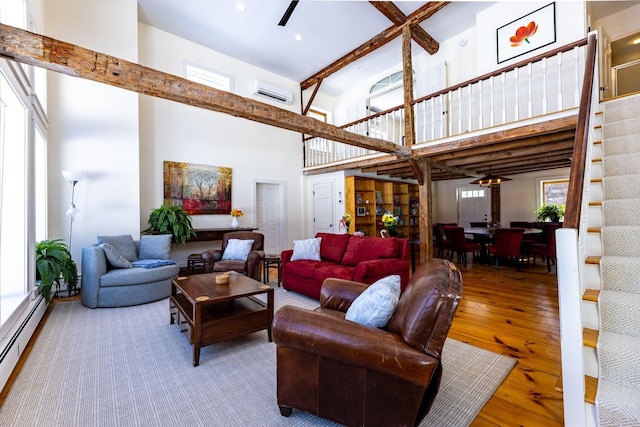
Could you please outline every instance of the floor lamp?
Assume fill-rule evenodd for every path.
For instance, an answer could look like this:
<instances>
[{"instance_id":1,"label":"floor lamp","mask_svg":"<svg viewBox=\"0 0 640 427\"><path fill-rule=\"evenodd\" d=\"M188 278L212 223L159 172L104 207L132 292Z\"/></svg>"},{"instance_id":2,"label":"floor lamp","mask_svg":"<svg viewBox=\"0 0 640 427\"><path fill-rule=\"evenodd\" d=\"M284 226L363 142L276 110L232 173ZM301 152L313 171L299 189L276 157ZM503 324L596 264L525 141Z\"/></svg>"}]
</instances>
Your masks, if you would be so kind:
<instances>
[{"instance_id":1,"label":"floor lamp","mask_svg":"<svg viewBox=\"0 0 640 427\"><path fill-rule=\"evenodd\" d=\"M74 203L75 190L75 186L78 182L86 177L86 173L82 172L74 171L67 171L63 170L62 175L71 183L72 187L71 198L71 202L69 207L66 212L66 216L70 219L70 223L68 244L69 250L71 250L72 232L74 218L79 212Z\"/></svg>"}]
</instances>

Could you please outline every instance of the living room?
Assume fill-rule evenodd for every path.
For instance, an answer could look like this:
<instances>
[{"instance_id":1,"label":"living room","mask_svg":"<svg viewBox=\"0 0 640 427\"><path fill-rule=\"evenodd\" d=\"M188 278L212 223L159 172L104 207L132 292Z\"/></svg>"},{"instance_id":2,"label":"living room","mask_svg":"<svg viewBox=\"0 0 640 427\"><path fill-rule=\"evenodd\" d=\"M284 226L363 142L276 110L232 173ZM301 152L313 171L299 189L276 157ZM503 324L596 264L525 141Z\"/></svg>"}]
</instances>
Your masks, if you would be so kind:
<instances>
[{"instance_id":1,"label":"living room","mask_svg":"<svg viewBox=\"0 0 640 427\"><path fill-rule=\"evenodd\" d=\"M167 160L232 167L234 172L233 203L245 210L244 225L253 225L255 218L255 196L253 184L261 180L286 183L288 204L281 218L286 228L284 246L291 247L292 240L312 235L309 188L319 177L307 178L301 175L302 165L299 134L229 116L136 94L48 71L48 160L47 165L48 237L67 237L69 222L65 214L69 201L69 185L59 172L66 169L87 171L88 175L76 188L76 204L81 213L74 223L74 242L72 250L75 259L80 260L80 247L94 243L98 234L138 234L145 228L148 212L163 202L162 161ZM297 83L209 50L139 22L136 1L120 0L109 2L70 2L62 8L50 1L28 2L35 30L55 38L136 62L181 76L182 59L175 52L196 63L216 69L223 69L236 76L235 93L250 97L250 80L261 78L298 93ZM509 212L503 205L503 218L519 219L523 213L532 213L535 208L535 179L566 176L567 171L558 171L551 174L523 176L511 183L513 196L525 194L516 186L523 183L528 194L526 205L516 202L518 212ZM436 194L442 197L436 220L446 221L452 213L453 188L463 182L451 182L437 187ZM193 222L196 228L227 227L229 220L228 216L196 217ZM211 244L199 243L175 251L176 260L183 262L187 254L211 247ZM297 112L299 102L296 98L288 109ZM336 222L343 208L335 202ZM335 179L337 192L341 181L339 173Z\"/></svg>"}]
</instances>

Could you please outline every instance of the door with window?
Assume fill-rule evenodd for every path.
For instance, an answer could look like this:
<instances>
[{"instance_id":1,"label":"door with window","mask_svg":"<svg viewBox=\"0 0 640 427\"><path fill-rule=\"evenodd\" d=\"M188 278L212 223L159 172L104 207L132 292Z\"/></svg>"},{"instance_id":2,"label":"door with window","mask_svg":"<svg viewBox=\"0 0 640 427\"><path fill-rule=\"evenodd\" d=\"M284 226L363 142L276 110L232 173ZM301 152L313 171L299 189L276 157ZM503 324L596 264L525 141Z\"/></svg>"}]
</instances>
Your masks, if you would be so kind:
<instances>
[{"instance_id":1,"label":"door with window","mask_svg":"<svg viewBox=\"0 0 640 427\"><path fill-rule=\"evenodd\" d=\"M486 188L470 187L458 188L458 224L462 227L469 227L471 222L488 222L491 218L491 204L490 189Z\"/></svg>"}]
</instances>

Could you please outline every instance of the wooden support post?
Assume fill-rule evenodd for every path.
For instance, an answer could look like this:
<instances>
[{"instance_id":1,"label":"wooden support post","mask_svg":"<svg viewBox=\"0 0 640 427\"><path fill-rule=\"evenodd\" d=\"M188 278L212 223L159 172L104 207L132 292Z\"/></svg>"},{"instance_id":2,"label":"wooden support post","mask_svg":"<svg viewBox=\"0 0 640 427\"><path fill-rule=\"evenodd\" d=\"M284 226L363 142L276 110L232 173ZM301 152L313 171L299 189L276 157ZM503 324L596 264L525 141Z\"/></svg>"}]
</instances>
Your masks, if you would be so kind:
<instances>
[{"instance_id":1,"label":"wooden support post","mask_svg":"<svg viewBox=\"0 0 640 427\"><path fill-rule=\"evenodd\" d=\"M433 257L433 250L432 209L431 169L431 164L429 160L420 158L417 162L424 178L424 183L419 186L419 223L420 245L420 264Z\"/></svg>"},{"instance_id":2,"label":"wooden support post","mask_svg":"<svg viewBox=\"0 0 640 427\"><path fill-rule=\"evenodd\" d=\"M404 106L404 112L405 116L404 125L405 136L404 145L408 147L412 146L415 141L415 133L413 108L411 104L413 100L413 72L411 50L411 29L406 23L403 28L402 46L403 68Z\"/></svg>"},{"instance_id":3,"label":"wooden support post","mask_svg":"<svg viewBox=\"0 0 640 427\"><path fill-rule=\"evenodd\" d=\"M500 191L501 185L495 185L490 187L491 191L491 217L492 221L501 222L501 210L500 199L501 201Z\"/></svg>"}]
</instances>

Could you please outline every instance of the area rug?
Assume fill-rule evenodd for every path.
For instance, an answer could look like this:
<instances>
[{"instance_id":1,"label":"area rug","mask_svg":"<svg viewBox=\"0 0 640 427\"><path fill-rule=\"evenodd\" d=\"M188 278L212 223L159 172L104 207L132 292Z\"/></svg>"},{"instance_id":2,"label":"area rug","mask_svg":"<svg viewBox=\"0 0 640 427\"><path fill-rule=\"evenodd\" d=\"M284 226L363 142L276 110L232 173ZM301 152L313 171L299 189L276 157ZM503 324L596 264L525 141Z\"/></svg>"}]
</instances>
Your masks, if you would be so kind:
<instances>
[{"instance_id":1,"label":"area rug","mask_svg":"<svg viewBox=\"0 0 640 427\"><path fill-rule=\"evenodd\" d=\"M275 345L268 342L266 331L202 348L199 367L192 367L192 349L175 325L169 325L168 300L133 307L106 309L87 309L78 301L56 304L0 410L0 426L168 426L332 426L336 424L297 410L288 418L282 417L276 404ZM515 365L516 360L449 339L443 350L443 376L440 391L429 414L420 426L468 426ZM315 308L319 302L278 288L275 293L276 308L286 304Z\"/></svg>"}]
</instances>

